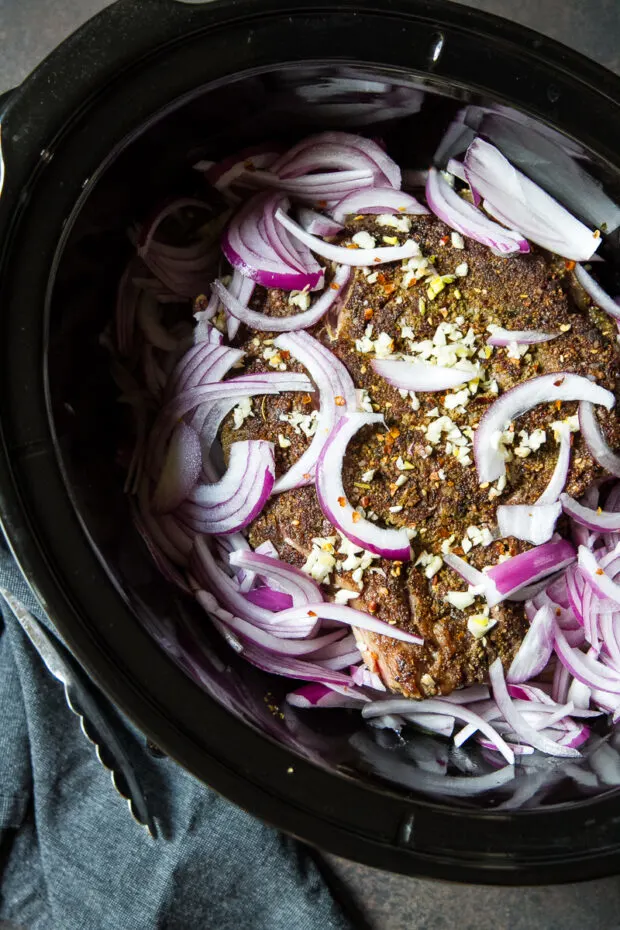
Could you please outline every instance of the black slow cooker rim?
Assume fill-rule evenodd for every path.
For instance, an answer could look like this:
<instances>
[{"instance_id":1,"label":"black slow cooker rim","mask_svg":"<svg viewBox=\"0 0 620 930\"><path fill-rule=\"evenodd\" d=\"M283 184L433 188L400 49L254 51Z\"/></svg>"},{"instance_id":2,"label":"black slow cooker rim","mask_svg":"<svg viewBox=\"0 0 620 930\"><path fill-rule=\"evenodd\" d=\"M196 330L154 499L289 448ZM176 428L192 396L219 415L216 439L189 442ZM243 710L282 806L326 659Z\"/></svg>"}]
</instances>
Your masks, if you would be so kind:
<instances>
[{"instance_id":1,"label":"black slow cooker rim","mask_svg":"<svg viewBox=\"0 0 620 930\"><path fill-rule=\"evenodd\" d=\"M41 251L56 249L50 239L75 202L75 182L57 190L62 155L77 145L78 102L89 96L91 108L104 108L104 86L130 65L189 34L217 28L221 40L226 19L228 32L287 20L291 13L311 19L318 12L328 13L332 42L346 34L363 45L362 25L378 15L398 23L415 21L418 32L410 54L426 66L426 52L437 36L439 17L444 31L459 30L474 39L476 33L490 33L520 58L529 56L555 76L554 94L537 92L521 105L554 123L561 119L564 85L583 85L608 115L620 109L620 80L584 58L513 24L451 4L391 0L380 11L373 2L339 2L335 4L281 3L222 2L186 7L163 0L149 0L151 6L123 0L96 17L47 60L10 101L1 118L8 175L0 204L0 228L3 232L2 321L7 365L3 366L1 398L0 502L5 530L18 559L60 631L90 674L139 727L167 752L221 793L282 829L343 856L392 870L460 880L511 883L574 880L614 872L620 864L620 842L612 831L620 810L615 794L570 807L511 815L447 808L427 800L403 798L330 773L297 756L234 717L200 691L136 625L123 597L85 543L85 532L67 496L48 425L42 361L45 347L37 310L21 320L9 308L24 307L27 295L42 294L49 267L31 273L29 282L8 262L16 244L27 255L26 238L33 216L25 191L49 191L47 217L40 223ZM159 694L143 692L144 676L131 667L134 655L146 659ZM195 702L208 711L208 726L180 707ZM477 843L459 849L457 835L474 831ZM167 710L174 697L175 724L159 705L165 692ZM613 130L605 136L605 154L613 160ZM76 63L84 62L79 89L73 77ZM498 826L511 849L497 849ZM60 538L66 542L66 553L53 550ZM444 63L440 57L435 73L441 76ZM73 117L72 129L66 129L68 113ZM151 14L145 30L145 5ZM581 832L582 844L572 849ZM71 596L65 589L72 577Z\"/></svg>"}]
</instances>

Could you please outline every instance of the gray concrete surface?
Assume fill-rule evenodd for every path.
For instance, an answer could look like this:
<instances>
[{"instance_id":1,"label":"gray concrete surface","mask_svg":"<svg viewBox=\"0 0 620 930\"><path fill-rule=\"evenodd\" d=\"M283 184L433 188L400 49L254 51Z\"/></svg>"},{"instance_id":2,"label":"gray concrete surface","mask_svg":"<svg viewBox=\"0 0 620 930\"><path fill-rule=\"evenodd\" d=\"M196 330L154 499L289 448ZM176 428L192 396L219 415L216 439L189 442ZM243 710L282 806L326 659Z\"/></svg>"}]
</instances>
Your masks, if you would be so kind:
<instances>
[{"instance_id":1,"label":"gray concrete surface","mask_svg":"<svg viewBox=\"0 0 620 930\"><path fill-rule=\"evenodd\" d=\"M443 884L389 875L331 857L325 857L357 903L363 918L373 930L574 930L620 930L620 877L571 886L507 889ZM466 5L500 14L534 28L578 49L608 67L620 72L620 0L477 0ZM104 0L0 0L0 92L18 83L36 63L78 25L108 4Z\"/></svg>"}]
</instances>

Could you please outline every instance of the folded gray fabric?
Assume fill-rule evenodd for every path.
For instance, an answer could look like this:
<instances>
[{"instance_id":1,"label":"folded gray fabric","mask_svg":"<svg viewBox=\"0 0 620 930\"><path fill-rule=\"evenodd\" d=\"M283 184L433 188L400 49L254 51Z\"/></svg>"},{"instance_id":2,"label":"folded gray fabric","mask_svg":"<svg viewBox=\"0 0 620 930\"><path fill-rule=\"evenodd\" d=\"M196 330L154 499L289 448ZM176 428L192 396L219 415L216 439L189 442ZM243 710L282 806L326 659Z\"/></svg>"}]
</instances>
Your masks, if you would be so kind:
<instances>
[{"instance_id":1,"label":"folded gray fabric","mask_svg":"<svg viewBox=\"0 0 620 930\"><path fill-rule=\"evenodd\" d=\"M170 760L154 757L142 736L99 696L114 721L144 790L161 836L155 841L132 818L65 701L63 688L48 672L14 617L3 607L4 624L0 636L0 855L5 861L0 883L0 919L33 930L255 930L351 930L351 925L335 903L308 849L266 826L212 792ZM0 582L54 632L15 564L0 542Z\"/></svg>"}]
</instances>

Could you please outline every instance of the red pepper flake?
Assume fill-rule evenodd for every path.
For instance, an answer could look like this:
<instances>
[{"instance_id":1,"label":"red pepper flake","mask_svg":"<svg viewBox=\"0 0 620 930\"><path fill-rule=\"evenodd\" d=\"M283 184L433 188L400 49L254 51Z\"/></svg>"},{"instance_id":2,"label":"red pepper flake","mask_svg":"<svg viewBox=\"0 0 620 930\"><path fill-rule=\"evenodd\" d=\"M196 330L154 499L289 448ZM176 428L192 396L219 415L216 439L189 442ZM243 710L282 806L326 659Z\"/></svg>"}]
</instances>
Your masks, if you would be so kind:
<instances>
[{"instance_id":1,"label":"red pepper flake","mask_svg":"<svg viewBox=\"0 0 620 930\"><path fill-rule=\"evenodd\" d=\"M376 263L380 263L381 262L381 258L377 256L374 258L374 262Z\"/></svg>"},{"instance_id":2,"label":"red pepper flake","mask_svg":"<svg viewBox=\"0 0 620 930\"><path fill-rule=\"evenodd\" d=\"M337 291L340 289L340 285L335 282L333 282L330 284L330 288Z\"/></svg>"},{"instance_id":3,"label":"red pepper flake","mask_svg":"<svg viewBox=\"0 0 620 930\"><path fill-rule=\"evenodd\" d=\"M449 238L446 234L446 236L441 237L440 242L444 245L448 244Z\"/></svg>"},{"instance_id":4,"label":"red pepper flake","mask_svg":"<svg viewBox=\"0 0 620 930\"><path fill-rule=\"evenodd\" d=\"M367 508L370 504L370 498L366 495L361 498L361 503L364 508Z\"/></svg>"},{"instance_id":5,"label":"red pepper flake","mask_svg":"<svg viewBox=\"0 0 620 930\"><path fill-rule=\"evenodd\" d=\"M348 249L354 250L358 249L358 245L354 243L349 243L351 244L347 244L346 247Z\"/></svg>"},{"instance_id":6,"label":"red pepper flake","mask_svg":"<svg viewBox=\"0 0 620 930\"><path fill-rule=\"evenodd\" d=\"M576 262L573 260L566 260L565 263L566 270L570 272L574 270L576 266Z\"/></svg>"},{"instance_id":7,"label":"red pepper flake","mask_svg":"<svg viewBox=\"0 0 620 930\"><path fill-rule=\"evenodd\" d=\"M328 207L327 206L327 201L323 200L319 201L318 200L317 205L322 208Z\"/></svg>"},{"instance_id":8,"label":"red pepper flake","mask_svg":"<svg viewBox=\"0 0 620 930\"><path fill-rule=\"evenodd\" d=\"M378 283L382 285L384 285L387 283L387 279L384 273L382 273L384 272L378 273L377 278Z\"/></svg>"},{"instance_id":9,"label":"red pepper flake","mask_svg":"<svg viewBox=\"0 0 620 930\"><path fill-rule=\"evenodd\" d=\"M565 379L563 375L562 377L555 381L554 382L554 386L559 387L562 385Z\"/></svg>"},{"instance_id":10,"label":"red pepper flake","mask_svg":"<svg viewBox=\"0 0 620 930\"><path fill-rule=\"evenodd\" d=\"M400 435L400 431L398 428L394 427L390 429L390 436L391 436L395 439L399 437Z\"/></svg>"},{"instance_id":11,"label":"red pepper flake","mask_svg":"<svg viewBox=\"0 0 620 930\"><path fill-rule=\"evenodd\" d=\"M338 502L341 507L345 507L346 505L346 498L341 496L342 497L338 497Z\"/></svg>"},{"instance_id":12,"label":"red pepper flake","mask_svg":"<svg viewBox=\"0 0 620 930\"><path fill-rule=\"evenodd\" d=\"M280 348L279 353L282 358L286 359L290 358L291 354L289 350L281 349Z\"/></svg>"},{"instance_id":13,"label":"red pepper flake","mask_svg":"<svg viewBox=\"0 0 620 930\"><path fill-rule=\"evenodd\" d=\"M317 617L317 613L311 610L308 611L308 616L313 617Z\"/></svg>"},{"instance_id":14,"label":"red pepper flake","mask_svg":"<svg viewBox=\"0 0 620 930\"><path fill-rule=\"evenodd\" d=\"M361 518L361 516L358 511L354 511L352 514L352 519L353 523L358 523Z\"/></svg>"},{"instance_id":15,"label":"red pepper flake","mask_svg":"<svg viewBox=\"0 0 620 930\"><path fill-rule=\"evenodd\" d=\"M345 406L346 403L345 398L338 394L335 398L335 404L340 407Z\"/></svg>"},{"instance_id":16,"label":"red pepper flake","mask_svg":"<svg viewBox=\"0 0 620 930\"><path fill-rule=\"evenodd\" d=\"M413 287L413 286L417 285L418 281L418 279L414 278L412 278L408 285L408 289Z\"/></svg>"},{"instance_id":17,"label":"red pepper flake","mask_svg":"<svg viewBox=\"0 0 620 930\"><path fill-rule=\"evenodd\" d=\"M364 312L364 318L366 321L371 320L374 314L374 309L370 308L366 308Z\"/></svg>"},{"instance_id":18,"label":"red pepper flake","mask_svg":"<svg viewBox=\"0 0 620 930\"><path fill-rule=\"evenodd\" d=\"M311 395L307 394L305 394L302 399L302 403L304 404L308 404L312 403L312 399Z\"/></svg>"},{"instance_id":19,"label":"red pepper flake","mask_svg":"<svg viewBox=\"0 0 620 930\"><path fill-rule=\"evenodd\" d=\"M244 168L249 171L255 171L256 169L254 164L251 160L247 160L244 164Z\"/></svg>"},{"instance_id":20,"label":"red pepper flake","mask_svg":"<svg viewBox=\"0 0 620 930\"><path fill-rule=\"evenodd\" d=\"M395 285L390 283L384 286L383 291L385 296L389 296L396 290L396 286Z\"/></svg>"},{"instance_id":21,"label":"red pepper flake","mask_svg":"<svg viewBox=\"0 0 620 930\"><path fill-rule=\"evenodd\" d=\"M378 605L377 601L373 600L369 602L368 601L367 608L368 606L368 611L372 614L376 613L378 609Z\"/></svg>"},{"instance_id":22,"label":"red pepper flake","mask_svg":"<svg viewBox=\"0 0 620 930\"><path fill-rule=\"evenodd\" d=\"M600 568L596 570L596 574L601 576L605 574L603 569Z\"/></svg>"},{"instance_id":23,"label":"red pepper flake","mask_svg":"<svg viewBox=\"0 0 620 930\"><path fill-rule=\"evenodd\" d=\"M304 480L309 481L310 481L312 476L311 475L310 473L304 473L302 476Z\"/></svg>"}]
</instances>

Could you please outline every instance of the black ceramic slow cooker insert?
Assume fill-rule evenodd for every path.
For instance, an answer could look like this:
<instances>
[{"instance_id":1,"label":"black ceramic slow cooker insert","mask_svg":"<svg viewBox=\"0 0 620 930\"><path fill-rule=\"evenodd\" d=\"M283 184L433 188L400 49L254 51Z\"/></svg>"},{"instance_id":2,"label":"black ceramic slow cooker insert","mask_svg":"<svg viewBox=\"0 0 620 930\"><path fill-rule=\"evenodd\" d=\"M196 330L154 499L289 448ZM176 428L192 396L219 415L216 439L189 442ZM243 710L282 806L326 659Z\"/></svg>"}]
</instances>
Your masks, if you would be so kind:
<instances>
[{"instance_id":1,"label":"black ceramic slow cooker insert","mask_svg":"<svg viewBox=\"0 0 620 930\"><path fill-rule=\"evenodd\" d=\"M463 881L534 883L592 878L620 869L620 801L616 784L573 778L560 762L541 757L535 765L520 766L512 783L480 794L436 793L386 734L374 733L348 712L271 714L267 693L277 702L284 686L235 658L155 569L133 528L116 458L120 414L100 334L109 319L120 272L130 251L125 229L162 197L192 192L198 182L191 159L217 158L279 134L287 140L330 125L330 115L294 93L299 84L362 75L389 88L386 106L418 96L422 102L383 123L379 100L376 121L395 159L409 168L424 168L454 112L467 103L511 106L523 120L537 120L579 142L593 172L616 200L620 199L620 80L569 50L502 20L437 0L339 0L329 3L228 0L186 3L170 0L119 0L71 37L4 101L0 119L4 180L0 201L0 507L7 538L43 605L90 675L157 745L217 791L278 827L334 853L391 870ZM177 623L196 632L204 668L200 683L161 644ZM423 737L430 752L446 753L442 740ZM373 134L373 119L362 130Z\"/></svg>"}]
</instances>

